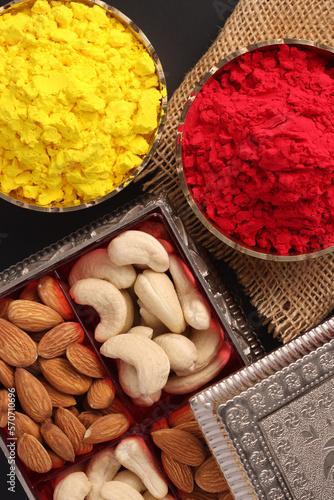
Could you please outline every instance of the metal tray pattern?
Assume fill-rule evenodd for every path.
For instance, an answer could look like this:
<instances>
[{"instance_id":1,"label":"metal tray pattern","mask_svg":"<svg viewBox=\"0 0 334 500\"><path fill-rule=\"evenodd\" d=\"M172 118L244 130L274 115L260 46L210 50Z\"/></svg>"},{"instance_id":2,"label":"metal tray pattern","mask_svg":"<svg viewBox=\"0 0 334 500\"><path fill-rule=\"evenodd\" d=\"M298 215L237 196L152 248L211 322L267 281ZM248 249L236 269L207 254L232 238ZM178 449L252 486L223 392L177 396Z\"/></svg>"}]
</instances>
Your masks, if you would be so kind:
<instances>
[{"instance_id":1,"label":"metal tray pattern","mask_svg":"<svg viewBox=\"0 0 334 500\"><path fill-rule=\"evenodd\" d=\"M333 391L334 379L334 317L298 338L191 398L190 403L207 441L231 488L236 500L331 500L334 496L332 460L334 465L334 435L332 420L334 401Z\"/></svg>"}]
</instances>

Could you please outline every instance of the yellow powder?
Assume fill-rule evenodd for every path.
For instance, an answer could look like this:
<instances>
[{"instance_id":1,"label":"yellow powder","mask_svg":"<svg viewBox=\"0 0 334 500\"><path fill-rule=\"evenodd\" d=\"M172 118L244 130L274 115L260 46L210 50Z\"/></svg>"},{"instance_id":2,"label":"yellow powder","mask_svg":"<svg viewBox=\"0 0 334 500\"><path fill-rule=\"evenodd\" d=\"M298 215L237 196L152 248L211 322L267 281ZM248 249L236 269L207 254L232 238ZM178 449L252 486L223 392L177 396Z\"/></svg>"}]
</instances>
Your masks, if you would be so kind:
<instances>
[{"instance_id":1,"label":"yellow powder","mask_svg":"<svg viewBox=\"0 0 334 500\"><path fill-rule=\"evenodd\" d=\"M109 12L96 5L90 6L75 2L37 0L20 5L20 10L9 9L0 16L0 128L0 190L7 195L24 198L29 202L43 206L74 206L105 195L129 178L149 151L160 121L162 93L155 65L146 48L128 28Z\"/></svg>"}]
</instances>

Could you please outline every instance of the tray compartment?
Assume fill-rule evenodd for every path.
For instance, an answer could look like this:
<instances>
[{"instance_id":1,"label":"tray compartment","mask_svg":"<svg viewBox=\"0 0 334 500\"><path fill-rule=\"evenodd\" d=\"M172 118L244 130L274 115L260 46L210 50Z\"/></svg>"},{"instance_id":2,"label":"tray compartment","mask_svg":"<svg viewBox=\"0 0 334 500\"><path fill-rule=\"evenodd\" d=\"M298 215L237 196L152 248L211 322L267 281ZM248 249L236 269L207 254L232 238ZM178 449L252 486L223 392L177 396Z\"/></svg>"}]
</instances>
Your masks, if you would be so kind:
<instances>
[{"instance_id":1,"label":"tray compartment","mask_svg":"<svg viewBox=\"0 0 334 500\"><path fill-rule=\"evenodd\" d=\"M134 405L130 398L123 392L119 383L116 364L114 360L101 356L99 350L101 344L94 339L94 329L100 318L93 308L75 304L69 294L67 287L69 272L76 260L89 251L99 248L106 248L110 241L124 230L141 228L143 224L152 223L162 224L175 251L190 270L196 284L210 306L212 315L220 324L225 338L231 347L231 356L224 368L209 384L215 383L234 373L262 354L262 348L255 334L244 318L244 314L223 283L212 277L211 269L207 259L201 255L187 234L181 221L175 214L174 209L165 196L153 197L149 196L143 198L111 216L107 216L80 230L61 241L39 252L13 267L0 273L0 299L5 297L18 298L22 290L30 283L47 274L57 279L74 313L74 321L79 322L85 333L83 344L89 346L98 357L115 387L118 400L123 404L131 417L131 426L125 435L138 435L143 437L154 452L155 447L150 440L149 434L152 425L188 404L189 399L194 393L178 395L163 393L162 397L151 407L141 407ZM72 464L67 463L60 469L54 469L45 474L32 473L17 458L17 474L30 498L41 500L51 499L52 489L55 480L60 473L71 468ZM91 456L114 443L108 442L95 445L89 454L76 457L75 465L84 462ZM5 453L9 435L2 429L0 435L2 448ZM161 469L161 464L155 451L156 461ZM207 384L199 389L206 389Z\"/></svg>"}]
</instances>

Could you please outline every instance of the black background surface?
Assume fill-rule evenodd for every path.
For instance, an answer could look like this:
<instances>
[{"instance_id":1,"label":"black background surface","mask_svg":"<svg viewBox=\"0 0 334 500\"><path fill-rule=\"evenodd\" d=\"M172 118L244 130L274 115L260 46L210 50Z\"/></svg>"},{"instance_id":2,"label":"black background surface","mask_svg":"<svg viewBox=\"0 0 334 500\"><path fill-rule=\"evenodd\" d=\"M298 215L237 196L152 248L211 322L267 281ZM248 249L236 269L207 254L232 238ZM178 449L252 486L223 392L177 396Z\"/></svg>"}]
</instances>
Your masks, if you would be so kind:
<instances>
[{"instance_id":1,"label":"black background surface","mask_svg":"<svg viewBox=\"0 0 334 500\"><path fill-rule=\"evenodd\" d=\"M112 5L134 21L148 37L159 55L166 76L169 99L183 79L214 41L219 31L235 7L238 0L115 0ZM106 214L112 213L114 209L140 194L137 183L136 186L127 188L126 195L121 193L99 205L79 212L53 214L37 212L18 207L0 199L0 272L15 264ZM28 499L17 479L16 481L16 492L8 492L7 477L9 466L2 452L0 450L0 500L14 499ZM7 3L0 0L0 5Z\"/></svg>"}]
</instances>

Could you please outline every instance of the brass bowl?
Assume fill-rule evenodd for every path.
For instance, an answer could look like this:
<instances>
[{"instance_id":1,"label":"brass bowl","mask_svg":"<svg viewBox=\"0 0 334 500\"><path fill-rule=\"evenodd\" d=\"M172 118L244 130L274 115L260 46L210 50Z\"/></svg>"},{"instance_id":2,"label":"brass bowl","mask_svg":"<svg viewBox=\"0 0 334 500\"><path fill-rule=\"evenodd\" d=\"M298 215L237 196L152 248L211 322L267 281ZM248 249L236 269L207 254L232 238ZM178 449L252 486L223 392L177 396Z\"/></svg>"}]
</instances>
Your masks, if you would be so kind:
<instances>
[{"instance_id":1,"label":"brass bowl","mask_svg":"<svg viewBox=\"0 0 334 500\"><path fill-rule=\"evenodd\" d=\"M319 257L334 251L334 245L326 248L322 248L317 251L306 253L293 252L286 254L281 254L273 250L268 252L258 247L251 247L246 245L238 239L224 232L205 212L205 208L197 204L192 196L191 189L188 185L184 172L182 154L182 139L189 111L198 94L210 79L219 77L224 70L226 65L244 54L260 48L266 50L284 44L318 51L320 55L325 55L330 61L334 63L334 48L329 46L307 40L297 39L274 39L276 40L264 41L240 49L224 58L209 70L198 83L191 93L184 107L179 123L176 140L176 163L178 176L181 186L183 192L187 201L194 213L204 226L222 242L244 254L261 259L272 261L301 261L307 259Z\"/></svg>"},{"instance_id":2,"label":"brass bowl","mask_svg":"<svg viewBox=\"0 0 334 500\"><path fill-rule=\"evenodd\" d=\"M145 168L149 162L156 149L162 135L166 117L167 105L167 101L166 80L162 66L158 56L153 46L147 37L135 23L117 9L100 0L71 0L71 1L89 6L97 5L103 8L124 25L126 29L132 32L148 51L154 63L159 82L159 90L164 92L161 101L160 111L156 133L152 135L149 143L150 147L149 151L143 159L139 166L129 171L129 176L120 184L110 192L98 198L76 205L66 206L61 204L55 203L50 206L42 206L34 203L30 200L16 195L17 194L9 195L5 194L0 191L0 198L17 206L35 211L55 213L56 212L70 212L85 209L99 204L124 191L128 185L132 183ZM11 8L15 12L21 10L25 5L29 6L34 3L30 0L14 0L0 8L0 16Z\"/></svg>"}]
</instances>

